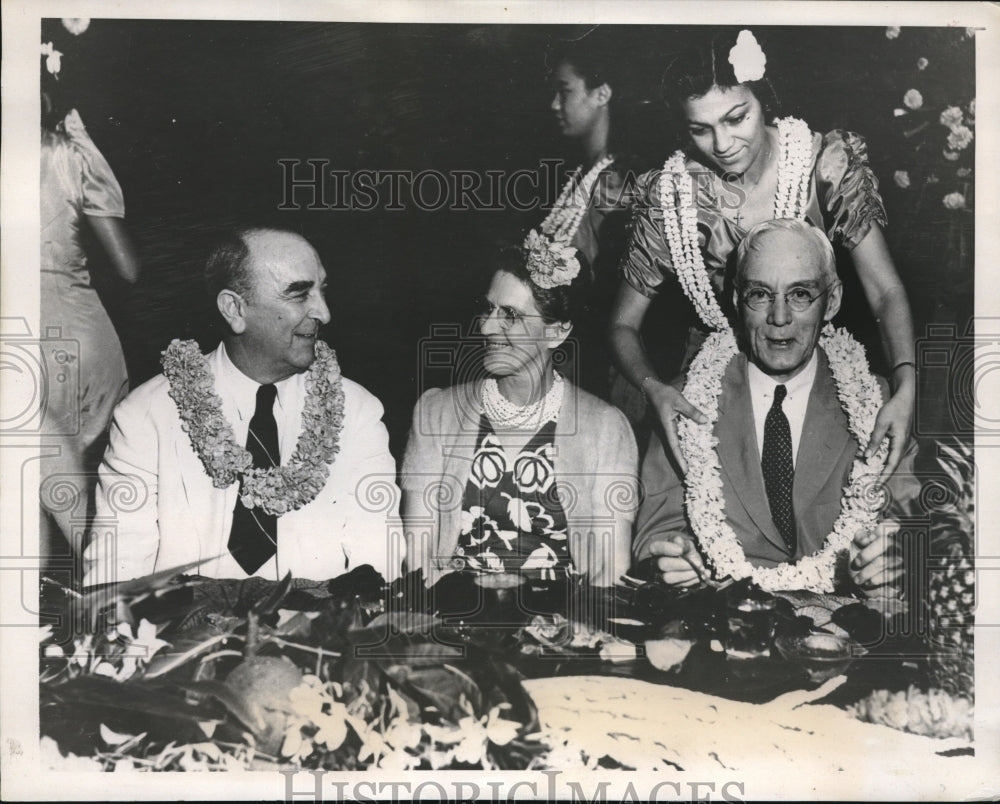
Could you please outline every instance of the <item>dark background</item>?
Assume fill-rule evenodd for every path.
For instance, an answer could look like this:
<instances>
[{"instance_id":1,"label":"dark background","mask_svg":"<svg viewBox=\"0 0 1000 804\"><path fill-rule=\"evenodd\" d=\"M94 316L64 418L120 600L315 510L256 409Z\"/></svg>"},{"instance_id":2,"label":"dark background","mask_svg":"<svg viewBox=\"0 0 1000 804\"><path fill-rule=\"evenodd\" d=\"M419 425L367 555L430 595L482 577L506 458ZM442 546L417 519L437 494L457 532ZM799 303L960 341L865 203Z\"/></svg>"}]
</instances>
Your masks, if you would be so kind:
<instances>
[{"instance_id":1,"label":"dark background","mask_svg":"<svg viewBox=\"0 0 1000 804\"><path fill-rule=\"evenodd\" d=\"M65 54L61 79L124 188L128 224L143 261L143 276L136 288L121 288L93 261L94 277L122 338L134 387L159 372L159 353L173 337L195 337L207 351L218 339L201 289L200 270L206 251L219 227L238 222L266 222L298 229L316 246L329 274L332 322L323 335L336 348L345 374L367 387L383 401L394 454L400 458L414 401L423 386L419 344L434 323L468 323L470 301L487 286L482 254L492 242L519 242L523 228L539 222L545 212L418 210L404 197L405 211L280 210L285 188L280 159L323 159L342 170L537 170L541 159L566 158L574 166L550 114L544 49L553 38L577 37L588 30L573 26L93 20L85 34L72 38L56 20L43 23L43 36ZM783 113L801 116L818 132L841 126L865 134L888 207L890 241L914 308L919 335L931 324L949 325L964 333L972 311L971 213L956 219L940 206L940 193L916 196L931 168L914 163L912 140L894 113L908 87L920 88L931 124L942 106L974 98L974 40L953 29L904 29L899 39L887 39L884 28L760 28L753 29L763 45ZM626 81L616 88L633 140L653 168L678 144L659 102L659 75L674 53L707 29L675 26L605 26L601 33L619 40ZM849 322L877 350L866 305L844 262ZM909 169L921 183L905 194L890 179L899 169ZM541 188L539 202L551 204L559 187ZM915 68L920 56L930 59L928 70Z\"/></svg>"}]
</instances>

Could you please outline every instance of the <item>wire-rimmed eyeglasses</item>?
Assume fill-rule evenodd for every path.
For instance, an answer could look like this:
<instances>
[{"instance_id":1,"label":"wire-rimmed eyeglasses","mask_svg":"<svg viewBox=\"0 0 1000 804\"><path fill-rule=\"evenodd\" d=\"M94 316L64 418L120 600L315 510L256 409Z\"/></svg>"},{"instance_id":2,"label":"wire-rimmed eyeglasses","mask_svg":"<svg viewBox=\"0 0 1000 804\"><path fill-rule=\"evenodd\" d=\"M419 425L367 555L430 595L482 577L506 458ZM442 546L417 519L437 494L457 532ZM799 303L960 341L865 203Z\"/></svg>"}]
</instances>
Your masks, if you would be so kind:
<instances>
[{"instance_id":1,"label":"wire-rimmed eyeglasses","mask_svg":"<svg viewBox=\"0 0 1000 804\"><path fill-rule=\"evenodd\" d=\"M500 328L505 331L512 329L526 318L544 318L544 316L536 314L527 314L505 305L495 305L486 298L476 299L475 308L475 314L480 326L487 320L495 314Z\"/></svg>"},{"instance_id":2,"label":"wire-rimmed eyeglasses","mask_svg":"<svg viewBox=\"0 0 1000 804\"><path fill-rule=\"evenodd\" d=\"M779 295L783 297L785 304L794 312L805 312L818 299L825 295L839 283L834 282L816 294L809 288L801 286L795 286L780 294L770 291L763 287L755 286L744 289L739 297L741 302L750 309L759 312L769 310Z\"/></svg>"}]
</instances>

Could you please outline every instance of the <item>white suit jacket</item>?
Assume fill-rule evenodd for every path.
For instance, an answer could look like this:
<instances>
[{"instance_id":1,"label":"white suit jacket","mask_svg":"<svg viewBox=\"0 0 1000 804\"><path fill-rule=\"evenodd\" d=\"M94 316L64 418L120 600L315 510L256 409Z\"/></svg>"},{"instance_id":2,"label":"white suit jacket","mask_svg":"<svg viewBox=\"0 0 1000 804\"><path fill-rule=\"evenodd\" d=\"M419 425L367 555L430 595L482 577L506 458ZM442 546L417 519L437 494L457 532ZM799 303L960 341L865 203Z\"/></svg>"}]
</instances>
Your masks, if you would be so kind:
<instances>
[{"instance_id":1,"label":"white suit jacket","mask_svg":"<svg viewBox=\"0 0 1000 804\"><path fill-rule=\"evenodd\" d=\"M84 553L85 585L132 579L192 562L213 559L188 571L215 578L248 577L226 549L239 487L238 481L223 489L216 489L184 431L176 406L168 394L168 380L161 374L136 389L116 408L110 432L110 442L99 471L93 538ZM390 579L398 575L403 551L398 516L399 493L380 401L358 384L344 378L345 407L338 452L333 461L326 486L310 504L278 517L278 553L253 574L277 580L290 571L294 577L323 581L367 563ZM254 409L257 384L238 371L221 346L207 357L226 419L231 423L237 442L243 444ZM282 463L289 461L296 447L305 395L305 374L298 374L277 384L278 398L275 407Z\"/></svg>"}]
</instances>

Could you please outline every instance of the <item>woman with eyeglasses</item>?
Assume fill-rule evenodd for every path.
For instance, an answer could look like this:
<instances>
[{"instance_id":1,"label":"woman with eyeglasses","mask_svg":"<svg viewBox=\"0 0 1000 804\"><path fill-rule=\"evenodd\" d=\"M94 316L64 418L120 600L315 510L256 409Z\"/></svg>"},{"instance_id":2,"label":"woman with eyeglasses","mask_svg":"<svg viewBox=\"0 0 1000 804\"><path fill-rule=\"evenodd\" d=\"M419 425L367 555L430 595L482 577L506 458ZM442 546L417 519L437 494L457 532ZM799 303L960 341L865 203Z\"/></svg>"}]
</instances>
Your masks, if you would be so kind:
<instances>
[{"instance_id":1,"label":"woman with eyeglasses","mask_svg":"<svg viewBox=\"0 0 1000 804\"><path fill-rule=\"evenodd\" d=\"M791 117L769 123L775 111L775 96L767 77L767 57L751 31L717 33L706 46L682 55L671 64L663 78L665 100L687 133L689 147L670 156L662 169L642 175L638 182L635 224L622 266L623 279L612 316L611 343L622 373L644 393L664 427L671 450L683 467L677 443L676 418L679 414L703 423L704 417L674 386L661 380L648 359L639 332L654 297L662 290L680 284L701 321L689 338L687 364L708 331L728 326L732 316L730 289L724 287L731 254L748 230L762 221L780 218L805 219L823 230L833 243L850 251L862 288L878 325L891 371L893 394L880 411L865 455L873 454L886 436L892 441L886 472L896 467L909 436L916 393L913 326L908 300L881 231L887 222L877 182L868 165L866 144L859 135L838 129L823 135L812 132L804 122Z\"/></svg>"},{"instance_id":2,"label":"woman with eyeglasses","mask_svg":"<svg viewBox=\"0 0 1000 804\"><path fill-rule=\"evenodd\" d=\"M612 586L628 568L632 523L637 502L637 449L629 425L622 412L575 386L555 369L557 351L571 333L587 289L575 250L530 235L530 248L506 248L496 257L492 279L476 319L484 344L481 379L423 393L417 404L402 469L403 518L407 539L407 570L422 569L429 580L456 569L486 574L515 573L549 580L583 573L594 586Z\"/></svg>"}]
</instances>

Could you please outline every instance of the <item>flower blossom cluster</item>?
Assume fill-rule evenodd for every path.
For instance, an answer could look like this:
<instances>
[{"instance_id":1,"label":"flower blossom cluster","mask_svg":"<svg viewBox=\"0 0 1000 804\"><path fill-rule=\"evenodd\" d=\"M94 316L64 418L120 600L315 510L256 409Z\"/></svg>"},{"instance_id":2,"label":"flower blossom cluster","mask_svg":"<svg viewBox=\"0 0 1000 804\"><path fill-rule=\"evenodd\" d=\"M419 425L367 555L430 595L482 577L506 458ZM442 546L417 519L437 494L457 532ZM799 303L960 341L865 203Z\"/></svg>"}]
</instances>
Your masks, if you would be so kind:
<instances>
[{"instance_id":1,"label":"flower blossom cluster","mask_svg":"<svg viewBox=\"0 0 1000 804\"><path fill-rule=\"evenodd\" d=\"M575 250L568 242L561 240L553 240L533 229L528 234L524 242L524 247L527 252L526 266L533 282L540 287L546 289L571 284L580 271L580 264Z\"/></svg>"}]
</instances>

